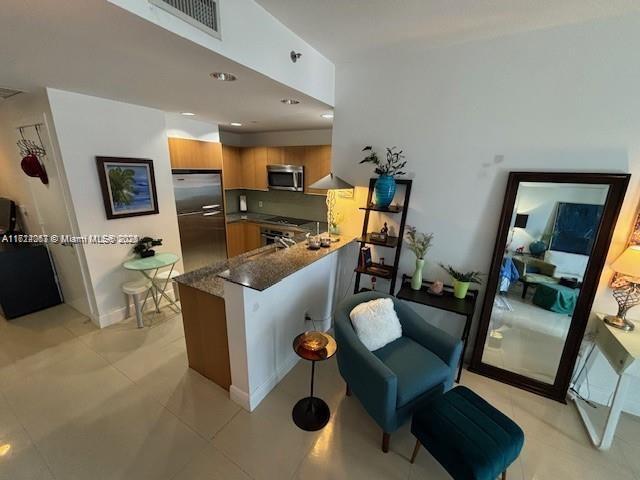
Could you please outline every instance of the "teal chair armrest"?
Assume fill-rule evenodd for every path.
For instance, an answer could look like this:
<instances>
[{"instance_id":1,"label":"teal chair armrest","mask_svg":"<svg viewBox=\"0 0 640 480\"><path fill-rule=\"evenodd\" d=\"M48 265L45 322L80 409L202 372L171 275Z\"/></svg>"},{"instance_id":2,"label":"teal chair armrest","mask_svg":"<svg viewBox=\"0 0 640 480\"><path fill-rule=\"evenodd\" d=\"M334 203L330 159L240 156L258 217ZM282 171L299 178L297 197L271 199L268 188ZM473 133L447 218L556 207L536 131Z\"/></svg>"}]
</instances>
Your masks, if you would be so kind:
<instances>
[{"instance_id":1,"label":"teal chair armrest","mask_svg":"<svg viewBox=\"0 0 640 480\"><path fill-rule=\"evenodd\" d=\"M462 349L462 341L455 338L442 330L431 325L409 307L398 300L394 300L394 305L402 326L403 335L407 336L435 354L450 367L454 370L458 365Z\"/></svg>"},{"instance_id":2,"label":"teal chair armrest","mask_svg":"<svg viewBox=\"0 0 640 480\"><path fill-rule=\"evenodd\" d=\"M352 391L360 400L367 412L387 431L394 428L394 423L397 399L397 377L385 364L368 350L357 337L347 313L342 310L337 313L335 319L335 335L338 346L337 357L340 372Z\"/></svg>"}]
</instances>

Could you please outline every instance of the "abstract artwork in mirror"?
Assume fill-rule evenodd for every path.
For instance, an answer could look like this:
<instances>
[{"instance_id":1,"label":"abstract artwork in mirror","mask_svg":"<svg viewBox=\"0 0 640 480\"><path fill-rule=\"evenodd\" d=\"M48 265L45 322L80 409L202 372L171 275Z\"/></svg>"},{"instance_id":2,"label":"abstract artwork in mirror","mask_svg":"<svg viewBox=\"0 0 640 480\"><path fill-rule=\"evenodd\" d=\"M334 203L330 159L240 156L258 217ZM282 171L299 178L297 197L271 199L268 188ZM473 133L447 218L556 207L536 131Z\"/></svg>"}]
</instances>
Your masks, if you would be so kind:
<instances>
[{"instance_id":1,"label":"abstract artwork in mirror","mask_svg":"<svg viewBox=\"0 0 640 480\"><path fill-rule=\"evenodd\" d=\"M560 400L566 390L570 373L584 328L613 228L628 179L626 175L516 173L511 173L483 308L480 328L471 369Z\"/></svg>"}]
</instances>

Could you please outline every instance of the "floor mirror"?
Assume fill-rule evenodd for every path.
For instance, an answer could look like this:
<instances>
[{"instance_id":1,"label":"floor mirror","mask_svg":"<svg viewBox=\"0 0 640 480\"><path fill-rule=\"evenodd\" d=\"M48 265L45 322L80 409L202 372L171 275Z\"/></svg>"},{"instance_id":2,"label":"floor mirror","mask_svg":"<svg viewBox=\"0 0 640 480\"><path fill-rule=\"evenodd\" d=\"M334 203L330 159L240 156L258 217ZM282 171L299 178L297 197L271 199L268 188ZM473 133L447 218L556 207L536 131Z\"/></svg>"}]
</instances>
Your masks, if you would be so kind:
<instances>
[{"instance_id":1,"label":"floor mirror","mask_svg":"<svg viewBox=\"0 0 640 480\"><path fill-rule=\"evenodd\" d=\"M509 177L495 245L470 370L486 376L564 402L614 228L630 177L624 174L511 172Z\"/></svg>"}]
</instances>

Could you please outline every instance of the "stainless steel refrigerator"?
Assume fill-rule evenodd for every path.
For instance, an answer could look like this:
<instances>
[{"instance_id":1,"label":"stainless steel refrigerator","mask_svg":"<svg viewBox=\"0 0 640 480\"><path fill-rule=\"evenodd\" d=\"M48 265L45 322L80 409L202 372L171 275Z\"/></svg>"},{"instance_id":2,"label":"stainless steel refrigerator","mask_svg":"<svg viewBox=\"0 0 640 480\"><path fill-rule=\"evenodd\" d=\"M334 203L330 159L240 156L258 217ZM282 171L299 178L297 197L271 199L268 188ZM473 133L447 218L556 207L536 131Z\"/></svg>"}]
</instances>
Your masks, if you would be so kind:
<instances>
[{"instance_id":1,"label":"stainless steel refrigerator","mask_svg":"<svg viewBox=\"0 0 640 480\"><path fill-rule=\"evenodd\" d=\"M220 260L227 259L226 247L225 220L223 201L223 191L220 172L215 170L191 170L173 169L173 184L177 210L183 262L186 273Z\"/></svg>"}]
</instances>

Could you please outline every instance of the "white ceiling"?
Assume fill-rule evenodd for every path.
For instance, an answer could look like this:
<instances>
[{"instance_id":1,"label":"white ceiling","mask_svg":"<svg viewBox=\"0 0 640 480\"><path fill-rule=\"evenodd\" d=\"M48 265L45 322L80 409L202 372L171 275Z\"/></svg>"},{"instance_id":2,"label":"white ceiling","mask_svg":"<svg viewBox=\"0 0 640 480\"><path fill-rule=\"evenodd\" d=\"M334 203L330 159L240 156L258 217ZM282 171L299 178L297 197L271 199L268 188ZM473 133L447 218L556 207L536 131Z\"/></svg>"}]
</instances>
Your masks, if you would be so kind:
<instances>
[{"instance_id":1,"label":"white ceiling","mask_svg":"<svg viewBox=\"0 0 640 480\"><path fill-rule=\"evenodd\" d=\"M321 0L255 0L284 24L335 63L347 61L358 55L392 45L411 45L423 48L464 42L574 23L578 23L604 17L640 11L640 2L636 0Z\"/></svg>"},{"instance_id":2,"label":"white ceiling","mask_svg":"<svg viewBox=\"0 0 640 480\"><path fill-rule=\"evenodd\" d=\"M238 132L301 129L330 128L332 122L319 116L332 109L327 105L152 24L103 0L3 0L0 12L0 86L24 90L47 86L156 108L170 112L194 112L198 116L191 118L218 123L225 129ZM214 71L230 71L238 76L237 82L222 82L211 79L208 74ZM295 98L301 101L300 105L290 106L280 103L281 98ZM242 122L242 128L224 127L231 122Z\"/></svg>"}]
</instances>

